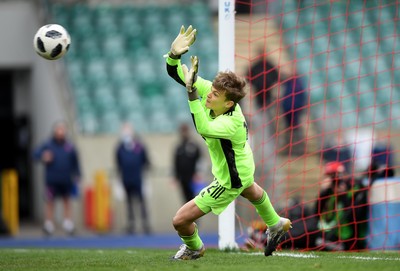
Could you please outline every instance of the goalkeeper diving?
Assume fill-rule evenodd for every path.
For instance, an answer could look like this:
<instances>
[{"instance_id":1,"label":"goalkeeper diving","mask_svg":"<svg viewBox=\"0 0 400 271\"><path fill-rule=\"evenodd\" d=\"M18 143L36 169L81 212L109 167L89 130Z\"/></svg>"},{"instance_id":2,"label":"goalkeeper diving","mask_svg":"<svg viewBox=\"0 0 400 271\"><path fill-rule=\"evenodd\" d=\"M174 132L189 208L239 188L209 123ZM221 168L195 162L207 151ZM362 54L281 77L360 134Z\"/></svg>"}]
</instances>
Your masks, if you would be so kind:
<instances>
[{"instance_id":1,"label":"goalkeeper diving","mask_svg":"<svg viewBox=\"0 0 400 271\"><path fill-rule=\"evenodd\" d=\"M233 201L238 197L242 196L250 201L254 206L262 219L268 227L267 234L267 241L264 252L265 256L270 256L279 244L282 237L291 227L291 221L278 215L271 203L266 191L254 182L254 176L255 166L252 151L247 141L248 137L248 131L246 121L238 102L246 95L247 85L245 80L233 72L229 71L218 73L212 82L198 76L199 59L195 56L191 56L191 68L181 63L181 56L189 51L190 46L196 41L196 30L191 25L186 29L182 26L178 35L171 45L170 50L166 56L167 72L174 80L185 87L187 91L189 106L197 132L203 137L208 148L212 164L213 182L199 192L195 198L182 206L177 212L173 219L173 225L183 242L179 250L172 258L178 260L193 260L203 256L205 251L204 245L200 237L195 221L201 217L211 212L218 215Z\"/></svg>"}]
</instances>

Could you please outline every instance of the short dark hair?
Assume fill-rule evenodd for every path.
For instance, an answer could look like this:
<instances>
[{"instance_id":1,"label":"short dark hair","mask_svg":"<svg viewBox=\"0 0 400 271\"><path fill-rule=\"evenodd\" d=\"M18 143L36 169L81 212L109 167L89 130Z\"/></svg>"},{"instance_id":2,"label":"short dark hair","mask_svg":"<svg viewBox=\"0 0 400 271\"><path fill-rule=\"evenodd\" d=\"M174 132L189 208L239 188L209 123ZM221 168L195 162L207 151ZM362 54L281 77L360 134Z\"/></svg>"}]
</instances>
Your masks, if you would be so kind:
<instances>
[{"instance_id":1,"label":"short dark hair","mask_svg":"<svg viewBox=\"0 0 400 271\"><path fill-rule=\"evenodd\" d=\"M227 100L231 100L236 104L244 97L246 96L247 92L247 84L246 80L235 73L231 71L227 71L225 72L219 72L216 76L212 84L215 89L219 91L223 91Z\"/></svg>"}]
</instances>

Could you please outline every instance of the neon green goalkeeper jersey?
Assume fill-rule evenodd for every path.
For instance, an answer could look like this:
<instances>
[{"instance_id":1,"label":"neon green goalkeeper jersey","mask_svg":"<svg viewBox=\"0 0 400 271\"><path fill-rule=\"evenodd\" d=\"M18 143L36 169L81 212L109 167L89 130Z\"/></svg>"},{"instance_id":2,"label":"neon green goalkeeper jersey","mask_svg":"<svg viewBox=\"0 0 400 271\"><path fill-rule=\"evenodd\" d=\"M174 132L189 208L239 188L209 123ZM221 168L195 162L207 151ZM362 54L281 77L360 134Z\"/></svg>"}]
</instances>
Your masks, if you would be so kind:
<instances>
[{"instance_id":1,"label":"neon green goalkeeper jersey","mask_svg":"<svg viewBox=\"0 0 400 271\"><path fill-rule=\"evenodd\" d=\"M239 188L243 186L247 186L253 182L255 166L252 151L248 143L248 132L247 125L239 104L224 114L213 118L210 109L206 108L206 96L211 92L212 82L199 77L195 84L200 98L194 101L189 101L189 105L197 132L205 139L209 152L212 164L212 173L222 186L228 188ZM185 86L183 73L180 59L172 59L167 57L167 70L169 75L179 83Z\"/></svg>"}]
</instances>

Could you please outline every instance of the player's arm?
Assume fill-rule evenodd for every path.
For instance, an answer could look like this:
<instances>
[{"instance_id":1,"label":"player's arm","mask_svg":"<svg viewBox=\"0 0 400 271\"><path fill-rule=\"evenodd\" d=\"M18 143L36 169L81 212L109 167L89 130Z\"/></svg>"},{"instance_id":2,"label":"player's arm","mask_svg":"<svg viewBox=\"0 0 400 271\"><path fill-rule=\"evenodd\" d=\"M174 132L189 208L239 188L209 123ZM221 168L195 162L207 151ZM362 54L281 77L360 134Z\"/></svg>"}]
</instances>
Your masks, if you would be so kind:
<instances>
[{"instance_id":1,"label":"player's arm","mask_svg":"<svg viewBox=\"0 0 400 271\"><path fill-rule=\"evenodd\" d=\"M190 26L185 30L185 26L182 26L178 35L172 43L170 50L166 56L167 71L170 76L177 82L183 86L186 86L185 79L184 69L186 66L181 64L181 56L187 52L192 44L195 42L197 30ZM211 82L207 81L200 77L197 78L196 86L198 90L198 92L202 97L209 90L211 86Z\"/></svg>"},{"instance_id":2,"label":"player's arm","mask_svg":"<svg viewBox=\"0 0 400 271\"><path fill-rule=\"evenodd\" d=\"M209 120L203 107L198 97L199 97L197 85L198 59L195 55L191 59L191 68L189 69L185 66L182 67L184 75L186 87L188 93L189 103L190 110L193 116L195 125L198 133L204 136L210 137L223 138L229 138L234 135L237 128L234 121L232 117L222 116L212 121ZM211 89L211 85L210 83L209 89Z\"/></svg>"},{"instance_id":3,"label":"player's arm","mask_svg":"<svg viewBox=\"0 0 400 271\"><path fill-rule=\"evenodd\" d=\"M181 56L187 52L192 44L195 42L196 34L197 30L192 28L191 24L185 31L185 27L182 25L180 29L179 33L171 45L170 51L165 55L167 64L167 71L169 75L179 83L185 86L184 79L182 71L182 67L180 61Z\"/></svg>"},{"instance_id":4,"label":"player's arm","mask_svg":"<svg viewBox=\"0 0 400 271\"><path fill-rule=\"evenodd\" d=\"M177 82L183 86L186 87L184 74L182 67L180 59L173 59L169 57L168 56L166 60L167 66L167 71L169 75L170 76ZM194 85L197 89L197 93L202 97L208 94L209 91L211 91L211 86L212 82L208 80L206 80L198 76L196 81Z\"/></svg>"},{"instance_id":5,"label":"player's arm","mask_svg":"<svg viewBox=\"0 0 400 271\"><path fill-rule=\"evenodd\" d=\"M180 58L179 59L175 59L168 55L168 56L166 59L167 69L168 75L174 79L177 82L183 86L186 87L184 75Z\"/></svg>"}]
</instances>

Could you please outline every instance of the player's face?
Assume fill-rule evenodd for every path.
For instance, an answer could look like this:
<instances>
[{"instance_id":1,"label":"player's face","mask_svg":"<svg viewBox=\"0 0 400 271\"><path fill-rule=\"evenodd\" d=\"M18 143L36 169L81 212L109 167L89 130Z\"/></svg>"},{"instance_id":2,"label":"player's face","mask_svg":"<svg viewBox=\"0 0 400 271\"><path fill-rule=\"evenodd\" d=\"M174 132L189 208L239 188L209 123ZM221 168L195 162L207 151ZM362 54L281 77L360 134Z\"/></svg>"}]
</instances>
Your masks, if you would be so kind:
<instances>
[{"instance_id":1,"label":"player's face","mask_svg":"<svg viewBox=\"0 0 400 271\"><path fill-rule=\"evenodd\" d=\"M211 91L207 96L206 103L206 107L209 109L213 110L217 114L221 113L225 113L233 104L233 102L231 101L227 101L226 98L225 94L223 91L219 91L213 87L212 87Z\"/></svg>"}]
</instances>

